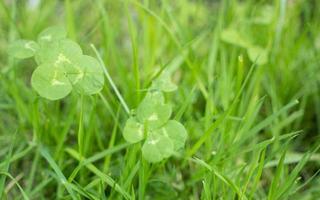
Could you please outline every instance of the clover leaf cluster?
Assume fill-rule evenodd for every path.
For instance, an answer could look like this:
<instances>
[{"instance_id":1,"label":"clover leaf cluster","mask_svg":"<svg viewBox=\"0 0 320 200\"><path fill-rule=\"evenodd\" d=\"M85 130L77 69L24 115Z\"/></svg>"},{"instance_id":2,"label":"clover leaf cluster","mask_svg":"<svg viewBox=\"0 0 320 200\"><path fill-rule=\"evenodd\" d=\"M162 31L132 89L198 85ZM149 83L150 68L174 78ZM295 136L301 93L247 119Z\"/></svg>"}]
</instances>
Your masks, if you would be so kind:
<instances>
[{"instance_id":1,"label":"clover leaf cluster","mask_svg":"<svg viewBox=\"0 0 320 200\"><path fill-rule=\"evenodd\" d=\"M177 86L171 82L168 73L163 73L159 78L155 80L144 98L136 110L135 115L131 116L126 122L123 133L125 140L131 143L136 143L145 140L142 149L142 154L145 159L150 162L158 162L169 157L179 150L183 148L187 137L187 132L184 126L179 122L175 120L170 120L172 112L172 105L165 103L163 92L170 92L176 90Z\"/></svg>"},{"instance_id":2,"label":"clover leaf cluster","mask_svg":"<svg viewBox=\"0 0 320 200\"><path fill-rule=\"evenodd\" d=\"M17 58L22 59L32 57L34 56L38 66L34 71L31 78L31 85L40 96L50 100L57 100L66 97L73 90L81 94L90 95L97 93L103 88L104 80L103 71L97 59L87 55L84 55L80 46L75 42L67 38L67 33L62 27L54 26L46 29L40 33L37 39L37 42L28 40L19 40L15 41L10 45L8 50L9 54Z\"/></svg>"}]
</instances>

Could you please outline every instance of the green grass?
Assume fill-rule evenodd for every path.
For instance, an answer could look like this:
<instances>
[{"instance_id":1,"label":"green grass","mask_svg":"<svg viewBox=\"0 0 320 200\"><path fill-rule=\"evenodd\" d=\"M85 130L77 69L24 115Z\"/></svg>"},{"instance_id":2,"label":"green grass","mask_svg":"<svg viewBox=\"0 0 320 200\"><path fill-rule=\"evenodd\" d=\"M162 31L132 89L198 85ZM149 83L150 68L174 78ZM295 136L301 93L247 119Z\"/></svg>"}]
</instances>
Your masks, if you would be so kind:
<instances>
[{"instance_id":1,"label":"green grass","mask_svg":"<svg viewBox=\"0 0 320 200\"><path fill-rule=\"evenodd\" d=\"M58 1L54 0L42 1L35 7L30 7L27 1L12 1L0 0L0 199L173 199L293 199L312 200L320 198L320 137L320 2L299 0L241 1L178 0L174 1L128 0ZM10 43L21 38L34 40L43 29L55 25L63 26L68 32L68 37L80 44L86 54L102 60L106 75L103 90L98 94L90 96L81 96L75 92L60 101L50 101L42 98L32 89L30 81L32 73L36 67L36 62L32 59L19 60L9 56L7 51ZM149 163L142 156L141 150L143 143L130 144L125 141L122 134L128 115L127 111L137 108L154 80L163 70L171 71L173 81L179 86L176 91L164 95L173 108L172 118L179 121L186 127L188 138L184 149L173 156L158 163ZM261 47L263 52L257 51L258 57L248 54L254 47ZM239 34L228 38L226 30L235 30ZM261 54L267 51L267 63L261 63Z\"/></svg>"}]
</instances>

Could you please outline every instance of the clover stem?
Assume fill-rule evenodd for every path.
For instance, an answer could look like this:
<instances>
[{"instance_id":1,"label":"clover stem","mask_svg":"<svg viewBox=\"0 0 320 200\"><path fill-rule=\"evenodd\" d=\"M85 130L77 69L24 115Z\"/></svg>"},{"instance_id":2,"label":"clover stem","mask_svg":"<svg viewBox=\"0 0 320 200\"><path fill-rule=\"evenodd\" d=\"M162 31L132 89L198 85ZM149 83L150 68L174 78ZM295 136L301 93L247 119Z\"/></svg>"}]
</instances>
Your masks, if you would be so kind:
<instances>
[{"instance_id":1,"label":"clover stem","mask_svg":"<svg viewBox=\"0 0 320 200\"><path fill-rule=\"evenodd\" d=\"M111 77L103 61L97 50L93 44L89 45L91 46L97 57L104 72L104 73L108 80L110 84L117 96L124 109L127 113L128 115L130 114L130 110L116 86Z\"/></svg>"},{"instance_id":2,"label":"clover stem","mask_svg":"<svg viewBox=\"0 0 320 200\"><path fill-rule=\"evenodd\" d=\"M84 146L83 148L84 143L82 142L84 142L83 127L83 108L84 102L83 95L81 95L81 107L79 120L78 135L78 146L80 155L83 156Z\"/></svg>"},{"instance_id":3,"label":"clover stem","mask_svg":"<svg viewBox=\"0 0 320 200\"><path fill-rule=\"evenodd\" d=\"M139 170L139 188L138 192L139 200L144 199L145 195L146 188L147 184L147 181L151 173L150 174L150 169L149 165L145 159L141 156L141 166Z\"/></svg>"}]
</instances>

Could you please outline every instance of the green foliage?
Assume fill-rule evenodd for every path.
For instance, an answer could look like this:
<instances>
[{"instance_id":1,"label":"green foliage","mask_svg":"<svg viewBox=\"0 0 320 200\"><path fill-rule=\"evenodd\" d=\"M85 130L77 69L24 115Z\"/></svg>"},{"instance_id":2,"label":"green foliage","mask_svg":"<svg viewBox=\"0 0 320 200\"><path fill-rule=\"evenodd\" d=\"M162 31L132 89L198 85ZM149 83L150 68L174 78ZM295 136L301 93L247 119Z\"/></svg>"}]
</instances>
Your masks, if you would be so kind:
<instances>
[{"instance_id":1,"label":"green foliage","mask_svg":"<svg viewBox=\"0 0 320 200\"><path fill-rule=\"evenodd\" d=\"M252 62L255 62L260 65L265 64L268 62L268 52L267 50L260 47L255 46L251 46L247 48L247 52L249 57Z\"/></svg>"},{"instance_id":2,"label":"green foliage","mask_svg":"<svg viewBox=\"0 0 320 200\"><path fill-rule=\"evenodd\" d=\"M44 46L49 43L49 44L55 41L58 41L67 37L67 34L64 28L60 26L53 26L49 27L44 30L38 35L38 39L37 39L39 44Z\"/></svg>"},{"instance_id":3,"label":"green foliage","mask_svg":"<svg viewBox=\"0 0 320 200\"><path fill-rule=\"evenodd\" d=\"M162 160L171 156L173 152L173 143L169 137L155 132L150 132L146 140L143 145L142 150L142 154L145 159L150 162L159 162Z\"/></svg>"},{"instance_id":4,"label":"green foliage","mask_svg":"<svg viewBox=\"0 0 320 200\"><path fill-rule=\"evenodd\" d=\"M35 69L35 70L32 75L31 82L32 86L39 94L41 96L50 100L55 100L63 98L68 95L71 91L72 90L72 86L69 80L65 75L65 73L66 73L64 68L60 66L53 66L48 64L44 64L39 66Z\"/></svg>"},{"instance_id":5,"label":"green foliage","mask_svg":"<svg viewBox=\"0 0 320 200\"><path fill-rule=\"evenodd\" d=\"M238 31L234 29L230 28L223 30L221 34L221 38L224 42L229 43L233 45L241 47L246 49L247 51L248 56L251 61L257 63L258 65L262 65L267 63L268 61L268 50L254 45L250 40L245 37Z\"/></svg>"},{"instance_id":6,"label":"green foliage","mask_svg":"<svg viewBox=\"0 0 320 200\"><path fill-rule=\"evenodd\" d=\"M274 17L274 14L275 10L273 6L269 5L264 5L262 6L257 8L256 13L255 11L254 15L251 20L252 22L253 23L259 25L267 25L271 24Z\"/></svg>"},{"instance_id":7,"label":"green foliage","mask_svg":"<svg viewBox=\"0 0 320 200\"><path fill-rule=\"evenodd\" d=\"M177 88L177 86L171 81L169 72L165 71L166 72L162 72L160 76L155 80L154 80L152 84L151 89L157 90L165 92L172 92L176 90Z\"/></svg>"},{"instance_id":8,"label":"green foliage","mask_svg":"<svg viewBox=\"0 0 320 200\"><path fill-rule=\"evenodd\" d=\"M28 58L34 56L37 51L39 50L39 46L36 42L27 40L18 40L16 41L15 41L11 44L10 45L8 49L8 53L13 56L20 59Z\"/></svg>"},{"instance_id":9,"label":"green foliage","mask_svg":"<svg viewBox=\"0 0 320 200\"><path fill-rule=\"evenodd\" d=\"M36 61L39 65L34 71L32 75L31 82L32 86L40 96L50 100L57 100L66 97L73 89L80 94L91 95L100 92L104 83L104 78L103 71L98 61L94 58L83 54L81 47L75 42L66 38L66 31L61 27L49 27L40 33L38 37L38 43L33 41L19 40L12 43L8 49L9 54L17 58L26 58L34 56Z\"/></svg>"},{"instance_id":10,"label":"green foliage","mask_svg":"<svg viewBox=\"0 0 320 200\"><path fill-rule=\"evenodd\" d=\"M271 5L266 5L260 7L254 12L252 17L246 21L244 20L238 20L245 18L244 12L245 8L241 6L237 8L238 10L235 15L235 21L228 28L224 29L221 33L221 40L227 43L246 49L249 58L251 62L254 62L259 65L263 65L268 63L269 58L269 47L262 47L266 44L259 44L256 42L259 37L258 33L253 35L251 29L261 29L260 34L261 36L261 32L267 33L267 28L272 22L274 15L274 9Z\"/></svg>"},{"instance_id":11,"label":"green foliage","mask_svg":"<svg viewBox=\"0 0 320 200\"><path fill-rule=\"evenodd\" d=\"M249 46L250 46L249 41L241 35L238 31L234 29L229 28L224 30L221 33L221 39L224 41L233 45L241 47L246 48Z\"/></svg>"},{"instance_id":12,"label":"green foliage","mask_svg":"<svg viewBox=\"0 0 320 200\"><path fill-rule=\"evenodd\" d=\"M171 115L172 111L171 105L165 103L164 101L164 97L162 93L163 92L156 91L154 92L148 92L146 96L138 107L137 110L137 117L141 123L147 125L149 129L153 129L161 127L163 124L167 122Z\"/></svg>"},{"instance_id":13,"label":"green foliage","mask_svg":"<svg viewBox=\"0 0 320 200\"><path fill-rule=\"evenodd\" d=\"M72 0L28 1L13 1L5 0L0 3L0 199L88 199L93 200L120 199L145 200L197 199L201 200L228 199L249 200L258 199L287 200L294 199L308 200L319 199L320 193L319 167L320 163L319 139L320 121L320 70L319 66L320 34L320 1L287 0L271 1L234 0L230 1L196 1L190 0L168 1L133 0L127 1L76 1ZM96 95L88 97L77 93L92 94L99 90L102 76L96 72L100 66L109 84ZM41 96L57 100L69 94L63 101L43 101ZM40 33L41 29L53 23L61 24ZM89 47L93 47L93 52L82 51L79 44ZM30 41L34 51L23 46ZM30 7L29 2L40 2L37 6ZM19 38L35 40L22 42ZM180 86L178 92L172 81ZM94 59L83 54L94 54ZM86 69L86 78L80 78Z\"/></svg>"},{"instance_id":14,"label":"green foliage","mask_svg":"<svg viewBox=\"0 0 320 200\"><path fill-rule=\"evenodd\" d=\"M143 124L139 123L135 117L132 117L128 119L125 125L123 133L123 138L124 136L125 140L131 143L135 143L140 141L144 139L144 128Z\"/></svg>"},{"instance_id":15,"label":"green foliage","mask_svg":"<svg viewBox=\"0 0 320 200\"><path fill-rule=\"evenodd\" d=\"M182 124L177 121L173 120L169 120L164 126L154 132L157 134L167 136L170 138L173 143L174 150L177 151L182 148L184 147L187 137L187 132L185 128Z\"/></svg>"},{"instance_id":16,"label":"green foliage","mask_svg":"<svg viewBox=\"0 0 320 200\"><path fill-rule=\"evenodd\" d=\"M146 139L142 148L142 154L145 159L150 162L158 162L169 157L177 151L183 148L187 137L187 133L183 125L177 121L173 120L169 120L172 112L172 108L170 104L166 104L164 96L161 91L172 91L176 89L176 85L171 82L168 74L162 75L152 83L152 90L148 92L136 110L136 118L134 115L127 120L123 133L125 140L131 143L135 143Z\"/></svg>"}]
</instances>

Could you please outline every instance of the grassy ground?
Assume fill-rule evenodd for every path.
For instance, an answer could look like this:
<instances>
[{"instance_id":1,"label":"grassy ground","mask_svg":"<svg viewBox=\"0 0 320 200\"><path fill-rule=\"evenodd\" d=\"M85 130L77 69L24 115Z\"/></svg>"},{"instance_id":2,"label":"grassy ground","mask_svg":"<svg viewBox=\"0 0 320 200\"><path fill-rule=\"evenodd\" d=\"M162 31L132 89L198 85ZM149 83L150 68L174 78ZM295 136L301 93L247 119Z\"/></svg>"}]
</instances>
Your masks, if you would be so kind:
<instances>
[{"instance_id":1,"label":"grassy ground","mask_svg":"<svg viewBox=\"0 0 320 200\"><path fill-rule=\"evenodd\" d=\"M320 179L318 174L320 163L319 140L320 126L320 1L289 0L259 1L252 0L240 1L234 0L218 1L192 0L160 1L110 0L78 1L68 0L62 1L46 0L35 6L31 6L28 1L0 0L0 199L300 199L320 199ZM51 25L63 25L68 31L69 37L78 42L87 54L95 56L89 44L94 43L100 53L117 87L130 109L135 109L143 97L150 82L162 68L173 70L173 80L179 87L177 91L166 95L166 99L173 105L173 116L186 126L188 137L184 150L178 154L159 163L150 164L141 157L141 144L127 144L121 135L128 116L107 81L100 95L85 96L82 100L76 92L60 101L51 101L40 98L30 85L30 77L37 64L31 59L17 60L7 55L8 44L19 38L35 39L40 31ZM248 56L248 49L238 44L242 40L234 35L230 38L226 32L231 27L256 46L263 48L267 52L266 63L261 64ZM83 141L79 147L79 136Z\"/></svg>"}]
</instances>

